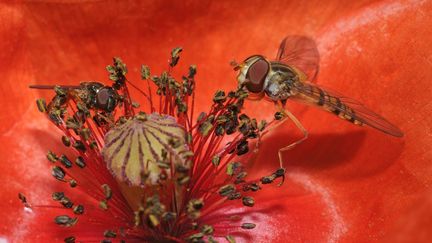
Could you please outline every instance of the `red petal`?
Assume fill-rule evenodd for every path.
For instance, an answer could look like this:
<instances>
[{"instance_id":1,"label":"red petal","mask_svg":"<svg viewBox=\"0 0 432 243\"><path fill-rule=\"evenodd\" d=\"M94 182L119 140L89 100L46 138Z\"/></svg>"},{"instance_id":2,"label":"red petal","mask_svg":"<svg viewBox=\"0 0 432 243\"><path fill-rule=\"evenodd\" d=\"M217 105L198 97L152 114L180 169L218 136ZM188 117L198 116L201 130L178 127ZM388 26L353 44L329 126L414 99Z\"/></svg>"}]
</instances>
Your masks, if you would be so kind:
<instances>
[{"instance_id":1,"label":"red petal","mask_svg":"<svg viewBox=\"0 0 432 243\"><path fill-rule=\"evenodd\" d=\"M215 90L232 88L235 84L235 75L228 64L231 59L239 60L252 54L261 53L272 57L276 54L279 41L288 34L306 34L315 38L322 56L321 69L318 82L360 100L401 127L407 136L401 140L389 137L371 129L357 128L326 113L310 109L298 117L310 131L310 139L296 149L285 154L289 180L282 188L260 196L257 208L280 204L278 210L266 212L267 218L261 218L260 223L268 228L252 231L261 239L320 242L331 239L349 242L379 241L397 239L420 233L431 235L425 230L431 222L418 220L419 215L429 215L431 211L427 206L417 207L421 213L412 210L414 203L422 205L431 181L431 104L430 100L431 50L429 46L432 36L430 28L432 7L429 2L403 1L376 3L359 2L353 3L330 1L325 4L312 2L292 3L288 2L251 4L248 0L222 3L138 2L78 2L72 3L0 4L0 29L1 43L0 68L3 78L0 84L2 111L0 115L1 151L4 161L0 164L2 189L0 236L19 241L25 231L26 223L20 220L23 214L15 195L26 188L34 188L36 196L49 173L46 169L44 155L47 149L56 145L54 138L38 130L44 128L44 118L35 111L34 98L43 94L26 88L29 83L73 83L83 80L106 80L105 66L112 56L121 56L129 67L131 80L138 80L140 63L146 63L155 74L162 70L172 47L179 45L185 47L178 74L193 62L198 65L198 84L197 111L206 108ZM296 137L296 132L286 125L264 141L263 152L256 169L271 171L278 166L277 150ZM301 196L294 197L289 185L297 185ZM404 228L404 221L416 226Z\"/></svg>"}]
</instances>

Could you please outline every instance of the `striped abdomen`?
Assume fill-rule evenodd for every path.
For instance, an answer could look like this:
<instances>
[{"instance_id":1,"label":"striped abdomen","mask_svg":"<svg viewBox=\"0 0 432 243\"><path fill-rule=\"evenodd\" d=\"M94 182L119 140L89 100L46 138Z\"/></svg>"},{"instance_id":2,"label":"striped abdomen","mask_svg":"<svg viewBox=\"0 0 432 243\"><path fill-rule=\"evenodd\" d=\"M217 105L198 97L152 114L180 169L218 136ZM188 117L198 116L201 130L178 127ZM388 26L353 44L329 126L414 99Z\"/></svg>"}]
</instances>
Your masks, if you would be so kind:
<instances>
[{"instance_id":1,"label":"striped abdomen","mask_svg":"<svg viewBox=\"0 0 432 243\"><path fill-rule=\"evenodd\" d=\"M338 97L338 96L323 89L319 87L305 83L298 82L292 86L295 93L293 96L293 98L307 103L316 105L334 114L339 116L341 118L357 125L363 125L363 122L358 119L356 115L356 111L350 107L342 100L342 96Z\"/></svg>"}]
</instances>

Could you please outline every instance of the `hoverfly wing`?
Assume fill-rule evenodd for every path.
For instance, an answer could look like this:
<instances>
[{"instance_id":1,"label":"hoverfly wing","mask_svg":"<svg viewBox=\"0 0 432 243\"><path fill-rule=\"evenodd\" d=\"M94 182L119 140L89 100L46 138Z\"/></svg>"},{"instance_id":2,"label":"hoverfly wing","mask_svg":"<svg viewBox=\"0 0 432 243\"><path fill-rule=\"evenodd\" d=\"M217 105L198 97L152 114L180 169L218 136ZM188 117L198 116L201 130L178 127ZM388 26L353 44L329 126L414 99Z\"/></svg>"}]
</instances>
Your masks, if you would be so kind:
<instances>
[{"instance_id":1,"label":"hoverfly wing","mask_svg":"<svg viewBox=\"0 0 432 243\"><path fill-rule=\"evenodd\" d=\"M276 61L290 66L294 67L302 72L307 76L307 80L311 82L315 80L318 74L319 70L319 54L315 42L311 39L307 37L303 36L288 36L283 39L281 43L276 57Z\"/></svg>"},{"instance_id":2,"label":"hoverfly wing","mask_svg":"<svg viewBox=\"0 0 432 243\"><path fill-rule=\"evenodd\" d=\"M64 89L76 89L80 88L80 86L74 85L29 85L29 88L32 89L49 89L49 90L53 89L57 86Z\"/></svg>"},{"instance_id":3,"label":"hoverfly wing","mask_svg":"<svg viewBox=\"0 0 432 243\"><path fill-rule=\"evenodd\" d=\"M341 118L358 125L362 125L365 124L392 136L399 137L404 136L401 130L381 116L370 110L356 100L346 97L336 92L325 89L317 85L309 83L302 83L298 82L291 88L295 94L291 98L294 100L316 106L333 113Z\"/></svg>"}]
</instances>

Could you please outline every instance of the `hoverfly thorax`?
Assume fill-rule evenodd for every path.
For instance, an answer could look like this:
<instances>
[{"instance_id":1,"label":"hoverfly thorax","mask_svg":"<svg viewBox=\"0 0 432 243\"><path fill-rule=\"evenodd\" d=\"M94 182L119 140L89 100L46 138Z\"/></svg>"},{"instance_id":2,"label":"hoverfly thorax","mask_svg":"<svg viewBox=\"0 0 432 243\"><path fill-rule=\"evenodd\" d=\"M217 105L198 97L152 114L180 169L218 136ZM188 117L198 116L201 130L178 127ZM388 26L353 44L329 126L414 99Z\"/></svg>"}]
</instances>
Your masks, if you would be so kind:
<instances>
[{"instance_id":1,"label":"hoverfly thorax","mask_svg":"<svg viewBox=\"0 0 432 243\"><path fill-rule=\"evenodd\" d=\"M251 93L259 94L263 92L265 87L265 81L268 74L270 70L270 63L262 56L258 55L254 55L246 59L240 66L240 70L239 74L237 78L239 83L239 86L244 87Z\"/></svg>"},{"instance_id":2,"label":"hoverfly thorax","mask_svg":"<svg viewBox=\"0 0 432 243\"><path fill-rule=\"evenodd\" d=\"M112 87L106 86L101 83L97 82L84 82L80 85L81 87L81 95L84 99L86 103L89 107L94 107L103 111L110 112L114 110L117 105L119 97L117 93Z\"/></svg>"}]
</instances>

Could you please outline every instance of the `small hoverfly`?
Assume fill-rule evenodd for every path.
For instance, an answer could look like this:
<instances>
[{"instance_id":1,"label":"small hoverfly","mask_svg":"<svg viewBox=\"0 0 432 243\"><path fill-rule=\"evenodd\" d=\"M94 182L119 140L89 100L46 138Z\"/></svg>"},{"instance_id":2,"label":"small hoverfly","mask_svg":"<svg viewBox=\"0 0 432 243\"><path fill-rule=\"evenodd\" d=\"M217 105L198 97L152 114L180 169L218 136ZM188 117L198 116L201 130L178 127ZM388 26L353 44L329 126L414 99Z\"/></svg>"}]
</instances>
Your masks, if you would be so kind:
<instances>
[{"instance_id":1,"label":"small hoverfly","mask_svg":"<svg viewBox=\"0 0 432 243\"><path fill-rule=\"evenodd\" d=\"M75 86L61 85L56 87L66 90L65 98L66 100L70 94L71 95L78 97L86 104L87 108L95 108L102 111L107 112L112 112L119 103L119 96L115 89L109 86L106 86L101 83L97 82L81 82L79 86ZM56 86L46 85L30 85L29 88L40 89L55 89Z\"/></svg>"},{"instance_id":2,"label":"small hoverfly","mask_svg":"<svg viewBox=\"0 0 432 243\"><path fill-rule=\"evenodd\" d=\"M401 130L381 116L371 111L359 102L333 91L329 90L311 82L316 79L319 69L319 54L314 41L307 37L301 36L288 36L281 42L276 59L271 61L260 55L254 55L247 58L240 64L232 63L234 70L239 71L237 78L239 87L248 91L252 100L259 100L265 98L278 104L283 114L292 120L295 124L304 134L303 138L279 150L280 167L282 164L281 152L285 151L300 143L306 139L308 135L307 131L292 113L284 109L286 103L289 99L317 107L330 112L345 120L357 125L367 125L390 135L397 137L403 137Z\"/></svg>"}]
</instances>

